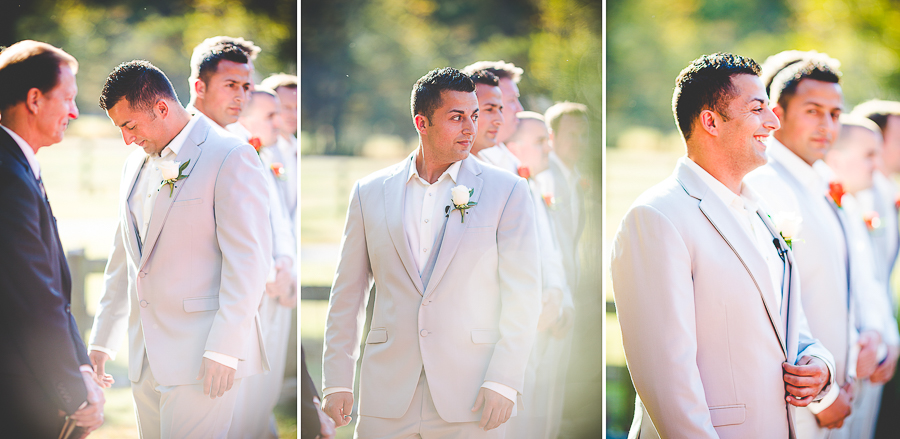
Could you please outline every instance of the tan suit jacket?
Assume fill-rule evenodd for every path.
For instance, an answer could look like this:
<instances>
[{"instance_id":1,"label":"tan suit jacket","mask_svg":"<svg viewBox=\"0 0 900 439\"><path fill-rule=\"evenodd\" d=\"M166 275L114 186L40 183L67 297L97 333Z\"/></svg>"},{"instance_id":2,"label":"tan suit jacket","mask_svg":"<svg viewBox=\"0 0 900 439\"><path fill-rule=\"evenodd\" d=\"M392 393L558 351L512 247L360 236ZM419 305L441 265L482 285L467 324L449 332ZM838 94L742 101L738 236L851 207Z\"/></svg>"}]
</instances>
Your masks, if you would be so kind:
<instances>
[{"instance_id":1,"label":"tan suit jacket","mask_svg":"<svg viewBox=\"0 0 900 439\"><path fill-rule=\"evenodd\" d=\"M782 367L784 361L793 363L803 355L815 355L832 364L831 355L810 336L800 299L799 277L790 250L786 253L784 290L775 292L764 257L721 199L684 163L679 163L671 177L644 193L630 208L617 233L611 260L612 282L628 367L645 413L638 409L640 437L687 438L788 438L793 408L786 403ZM773 236L777 236L766 213L756 211ZM781 295L784 312L780 314L776 294Z\"/></svg>"},{"instance_id":2,"label":"tan suit jacket","mask_svg":"<svg viewBox=\"0 0 900 439\"><path fill-rule=\"evenodd\" d=\"M191 161L183 173L190 175L176 184L172 196L164 187L156 199L146 239L141 246L127 201L147 155L139 148L126 160L121 183L119 221L105 276L105 288L93 326L90 344L116 349L127 331L129 338L129 379L139 381L145 350L155 379L164 386L196 384L202 358L206 350L239 358L236 379L268 369L260 331L257 311L270 267L272 250L267 191L260 160L252 147L201 118L193 128L176 158L178 162Z\"/></svg>"},{"instance_id":3,"label":"tan suit jacket","mask_svg":"<svg viewBox=\"0 0 900 439\"><path fill-rule=\"evenodd\" d=\"M540 307L541 282L534 209L525 179L480 163L471 156L462 162L456 183L474 189L471 200L477 202L461 223L459 211L452 211L445 222L442 240L428 281L420 277L403 230L403 203L411 158L358 181L352 191L338 267L329 304L323 365L323 388L338 387L352 388L369 291L374 280L376 293L373 317L363 358L360 381L359 408L360 415L398 419L407 411L423 368L437 412L447 422L476 422L482 415L471 411L483 381L494 381L522 392L525 370L535 334Z\"/></svg>"}]
</instances>

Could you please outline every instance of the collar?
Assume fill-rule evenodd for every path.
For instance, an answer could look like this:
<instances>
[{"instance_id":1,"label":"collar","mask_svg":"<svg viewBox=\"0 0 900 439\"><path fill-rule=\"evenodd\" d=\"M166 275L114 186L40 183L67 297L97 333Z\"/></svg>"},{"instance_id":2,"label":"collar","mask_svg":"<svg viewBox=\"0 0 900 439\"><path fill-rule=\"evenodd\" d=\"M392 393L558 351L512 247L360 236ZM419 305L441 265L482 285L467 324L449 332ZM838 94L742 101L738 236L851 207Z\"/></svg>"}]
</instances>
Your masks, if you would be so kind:
<instances>
[{"instance_id":1,"label":"collar","mask_svg":"<svg viewBox=\"0 0 900 439\"><path fill-rule=\"evenodd\" d=\"M16 133L5 126L0 125L15 141L21 149L36 179L40 179L40 165L32 148L27 142Z\"/></svg>"},{"instance_id":2,"label":"collar","mask_svg":"<svg viewBox=\"0 0 900 439\"><path fill-rule=\"evenodd\" d=\"M726 206L732 206L739 209L745 209L750 212L756 212L759 208L757 195L742 180L740 190L740 195L736 194L729 189L722 183L691 159L685 156L678 160L698 176Z\"/></svg>"},{"instance_id":3,"label":"collar","mask_svg":"<svg viewBox=\"0 0 900 439\"><path fill-rule=\"evenodd\" d=\"M188 123L169 143L160 153L160 158L167 156L170 153L177 156L182 148L190 132L196 124L198 119L197 117L192 117Z\"/></svg>"},{"instance_id":4,"label":"collar","mask_svg":"<svg viewBox=\"0 0 900 439\"><path fill-rule=\"evenodd\" d=\"M461 160L455 162L449 166L435 183L440 182L446 175L456 184L459 170L462 162ZM415 177L425 184L430 186L430 184L419 176L415 162L417 154L412 154L410 159L411 161L409 168L408 176L406 181L408 182Z\"/></svg>"},{"instance_id":5,"label":"collar","mask_svg":"<svg viewBox=\"0 0 900 439\"><path fill-rule=\"evenodd\" d=\"M833 172L820 160L816 161L812 167L791 151L772 135L767 146L767 154L770 158L780 162L802 185L815 193L821 192L833 176ZM822 176L822 172L831 176L828 180Z\"/></svg>"}]
</instances>

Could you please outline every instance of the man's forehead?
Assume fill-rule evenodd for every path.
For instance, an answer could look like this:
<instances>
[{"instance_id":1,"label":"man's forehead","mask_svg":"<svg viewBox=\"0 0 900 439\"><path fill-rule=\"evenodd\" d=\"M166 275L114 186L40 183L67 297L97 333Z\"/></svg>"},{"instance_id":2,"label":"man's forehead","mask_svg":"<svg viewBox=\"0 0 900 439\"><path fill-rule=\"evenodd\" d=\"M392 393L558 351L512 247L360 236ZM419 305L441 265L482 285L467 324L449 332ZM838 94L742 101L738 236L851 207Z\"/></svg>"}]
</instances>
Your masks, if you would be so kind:
<instances>
[{"instance_id":1,"label":"man's forehead","mask_svg":"<svg viewBox=\"0 0 900 439\"><path fill-rule=\"evenodd\" d=\"M440 110L447 112L458 110L467 111L476 111L478 108L478 99L475 92L463 92L451 90L445 90L441 92L441 105Z\"/></svg>"},{"instance_id":2,"label":"man's forehead","mask_svg":"<svg viewBox=\"0 0 900 439\"><path fill-rule=\"evenodd\" d=\"M794 95L789 102L797 101L803 103L829 104L838 107L842 107L843 103L843 96L842 89L839 83L835 83L817 80L809 78L801 79L797 86Z\"/></svg>"}]
</instances>

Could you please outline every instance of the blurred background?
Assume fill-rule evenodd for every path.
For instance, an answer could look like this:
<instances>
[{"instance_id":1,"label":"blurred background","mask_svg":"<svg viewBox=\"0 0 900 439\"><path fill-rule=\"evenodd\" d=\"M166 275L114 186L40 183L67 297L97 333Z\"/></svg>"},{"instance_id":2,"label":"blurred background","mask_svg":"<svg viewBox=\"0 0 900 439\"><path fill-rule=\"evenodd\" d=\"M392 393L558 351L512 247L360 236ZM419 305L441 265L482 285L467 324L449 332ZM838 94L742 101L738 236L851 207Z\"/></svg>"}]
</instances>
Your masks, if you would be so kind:
<instances>
[{"instance_id":1,"label":"blurred background","mask_svg":"<svg viewBox=\"0 0 900 439\"><path fill-rule=\"evenodd\" d=\"M208 37L219 35L241 36L254 42L263 49L255 63L258 81L272 73L283 72L297 74L297 0L89 0L53 0L5 1L0 2L0 45L7 46L24 39L39 40L60 47L79 60L77 103L81 116L70 124L63 142L40 150L37 156L42 168L42 175L58 224L73 276L73 310L85 339L89 336L93 314L102 292L102 273L116 226L119 183L123 162L134 147L125 145L118 131L98 106L100 93L107 76L118 63L144 58L163 70L174 85L182 104L188 104L189 61L193 47ZM92 438L138 438L127 372L127 346L123 344L115 361L107 368L116 378L115 387L106 390L106 423L92 434ZM288 365L286 383L276 414L281 437L297 437L296 400L296 362ZM296 358L293 350L287 358Z\"/></svg>"},{"instance_id":2,"label":"blurred background","mask_svg":"<svg viewBox=\"0 0 900 439\"><path fill-rule=\"evenodd\" d=\"M602 85L601 78L601 2L596 0L460 0L451 2L427 0L335 0L322 2L306 1L301 4L301 240L301 336L313 381L321 392L321 358L328 295L336 265L350 191L356 179L400 161L418 145L408 103L413 83L431 69L448 66L462 68L478 60L506 60L526 70L519 86L524 109L542 113L555 102L567 100L586 104L591 109L591 150L585 167L594 171L589 201L592 209L583 238L583 267L599 267L601 120ZM602 419L602 326L600 316L603 304L598 270L586 269L586 286L576 301L576 345L569 371L570 380L564 418L563 438L599 438ZM338 429L338 437L352 438L353 424Z\"/></svg>"},{"instance_id":3,"label":"blurred background","mask_svg":"<svg viewBox=\"0 0 900 439\"><path fill-rule=\"evenodd\" d=\"M685 152L672 115L671 100L676 75L693 60L704 54L725 51L751 57L761 64L769 56L787 49L815 50L841 60L842 82L846 109L871 98L900 100L900 5L897 1L875 0L862 2L845 0L759 0L751 2L735 0L632 0L607 2L607 135L606 176L607 192L606 228L603 234L604 245L611 243L620 222L631 203L641 192L670 175L678 158ZM634 403L634 390L627 372L614 305L609 305L606 318L608 438L625 438L632 418ZM606 301L613 302L613 292L608 288ZM604 251L604 267L608 267L608 251Z\"/></svg>"}]
</instances>

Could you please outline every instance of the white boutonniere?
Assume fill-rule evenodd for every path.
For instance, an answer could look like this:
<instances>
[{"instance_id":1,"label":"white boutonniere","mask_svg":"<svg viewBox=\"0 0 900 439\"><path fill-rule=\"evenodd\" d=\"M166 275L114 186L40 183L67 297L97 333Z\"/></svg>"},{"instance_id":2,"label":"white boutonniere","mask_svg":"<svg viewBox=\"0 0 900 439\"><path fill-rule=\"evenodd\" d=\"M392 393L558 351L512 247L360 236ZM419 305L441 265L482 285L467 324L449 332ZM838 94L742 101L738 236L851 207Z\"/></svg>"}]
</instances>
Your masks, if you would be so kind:
<instances>
[{"instance_id":1,"label":"white boutonniere","mask_svg":"<svg viewBox=\"0 0 900 439\"><path fill-rule=\"evenodd\" d=\"M163 178L160 188L168 185L170 190L170 197L172 196L174 188L174 184L178 181L190 176L187 174L181 174L188 165L191 160L181 163L170 160L158 164Z\"/></svg>"},{"instance_id":2,"label":"white boutonniere","mask_svg":"<svg viewBox=\"0 0 900 439\"><path fill-rule=\"evenodd\" d=\"M474 189L470 189L463 185L459 185L451 189L451 202L453 206L453 210L460 210L461 214L461 222L464 222L467 210L478 204L470 200L470 197L474 194ZM446 206L445 209L446 217L448 217L451 211L450 206Z\"/></svg>"},{"instance_id":3,"label":"white boutonniere","mask_svg":"<svg viewBox=\"0 0 900 439\"><path fill-rule=\"evenodd\" d=\"M791 249L792 247L792 242L799 232L802 222L802 218L794 213L790 212L778 212L774 216L770 215L770 217L784 240Z\"/></svg>"}]
</instances>

